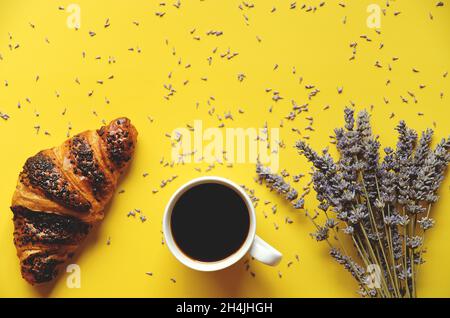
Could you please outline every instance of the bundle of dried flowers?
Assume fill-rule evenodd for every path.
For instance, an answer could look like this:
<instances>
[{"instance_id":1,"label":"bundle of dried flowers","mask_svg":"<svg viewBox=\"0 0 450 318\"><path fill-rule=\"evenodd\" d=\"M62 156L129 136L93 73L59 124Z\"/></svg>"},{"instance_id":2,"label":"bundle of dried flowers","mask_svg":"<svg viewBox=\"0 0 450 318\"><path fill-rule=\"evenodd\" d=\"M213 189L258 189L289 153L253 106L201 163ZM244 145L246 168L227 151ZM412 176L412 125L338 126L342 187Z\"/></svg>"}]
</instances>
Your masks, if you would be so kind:
<instances>
[{"instance_id":1,"label":"bundle of dried flowers","mask_svg":"<svg viewBox=\"0 0 450 318\"><path fill-rule=\"evenodd\" d=\"M296 147L313 165L312 181L319 203L319 209L324 213L326 221L324 225L318 224L317 219L307 214L318 230L311 235L318 241L326 241L330 247L330 255L347 269L359 282L361 295L373 297L416 297L416 277L423 260L425 232L434 226L434 221L430 216L431 205L438 200L437 191L443 179L446 168L450 161L450 138L441 140L433 150L430 145L433 133L431 129L426 130L420 137L402 121L396 126L399 136L396 149L384 148L384 158L380 159L378 138L372 134L368 111L360 111L355 122L354 111L347 107L344 112L345 128L335 129L336 144L340 157L336 163L325 148L321 156L302 141L297 142ZM258 165L257 170L260 180L269 181L270 187L288 196L293 191L281 181L279 176L273 175ZM339 235L348 235L353 243L354 252L359 258L358 262L352 259L339 239ZM330 239L331 234L335 241ZM331 211L335 217L331 217Z\"/></svg>"}]
</instances>

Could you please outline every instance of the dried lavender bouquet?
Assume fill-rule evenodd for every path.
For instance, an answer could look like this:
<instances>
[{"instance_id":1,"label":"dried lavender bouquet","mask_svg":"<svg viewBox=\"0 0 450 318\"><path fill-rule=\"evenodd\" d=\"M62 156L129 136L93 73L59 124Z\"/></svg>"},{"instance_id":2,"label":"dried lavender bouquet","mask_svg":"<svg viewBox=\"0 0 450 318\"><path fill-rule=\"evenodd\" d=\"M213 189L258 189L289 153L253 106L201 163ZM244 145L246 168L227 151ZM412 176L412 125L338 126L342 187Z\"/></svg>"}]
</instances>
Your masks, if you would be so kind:
<instances>
[{"instance_id":1,"label":"dried lavender bouquet","mask_svg":"<svg viewBox=\"0 0 450 318\"><path fill-rule=\"evenodd\" d=\"M443 179L446 168L450 161L450 138L441 140L433 150L430 145L433 133L431 129L424 131L419 138L417 133L401 121L396 128L399 135L396 149L385 148L383 160L379 154L380 144L377 137L372 134L368 111L360 111L355 122L354 111L347 107L344 112L345 127L335 129L335 140L340 157L336 163L325 148L321 156L313 150L303 141L298 141L295 148L313 164L312 181L319 203L319 208L325 215L325 224L319 224L317 217L307 214L318 230L311 235L318 241L326 241L330 247L330 255L347 269L359 283L362 296L379 297L416 297L416 277L423 260L425 232L434 226L434 221L430 216L431 205L438 200L437 191ZM272 188L282 193L292 193L289 184L280 186L283 182L266 168L258 164L257 171L260 182L264 181ZM342 235L347 235L353 244L351 254L359 256L357 260L351 257L342 243Z\"/></svg>"}]
</instances>

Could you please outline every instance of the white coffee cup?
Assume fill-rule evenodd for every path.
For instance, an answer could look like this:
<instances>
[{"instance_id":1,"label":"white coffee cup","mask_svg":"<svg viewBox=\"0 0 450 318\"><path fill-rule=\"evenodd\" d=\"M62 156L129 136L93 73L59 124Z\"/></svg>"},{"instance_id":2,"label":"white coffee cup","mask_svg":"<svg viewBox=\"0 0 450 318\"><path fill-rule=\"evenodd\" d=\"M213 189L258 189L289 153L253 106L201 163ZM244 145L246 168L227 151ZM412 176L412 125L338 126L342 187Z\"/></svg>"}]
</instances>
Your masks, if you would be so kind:
<instances>
[{"instance_id":1,"label":"white coffee cup","mask_svg":"<svg viewBox=\"0 0 450 318\"><path fill-rule=\"evenodd\" d=\"M221 177L211 176L204 176L190 181L183 185L173 194L166 207L163 219L163 230L166 244L174 256L183 264L193 269L201 271L217 271L229 267L241 259L248 252L257 260L265 264L273 266L277 265L282 258L282 254L256 235L256 217L254 207L250 198L240 186L229 180ZM171 217L172 211L179 198L188 190L200 184L206 183L214 183L224 185L232 189L242 197L246 204L249 215L250 223L247 237L239 250L222 260L213 262L206 262L195 260L189 257L180 250L173 237L171 229Z\"/></svg>"}]
</instances>

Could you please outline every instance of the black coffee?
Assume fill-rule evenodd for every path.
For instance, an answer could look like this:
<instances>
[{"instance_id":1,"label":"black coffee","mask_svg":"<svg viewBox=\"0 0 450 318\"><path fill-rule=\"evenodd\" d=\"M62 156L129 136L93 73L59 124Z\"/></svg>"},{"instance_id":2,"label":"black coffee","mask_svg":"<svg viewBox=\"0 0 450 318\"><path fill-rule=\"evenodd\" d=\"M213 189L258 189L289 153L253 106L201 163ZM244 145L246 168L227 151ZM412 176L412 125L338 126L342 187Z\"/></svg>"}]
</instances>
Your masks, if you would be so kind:
<instances>
[{"instance_id":1,"label":"black coffee","mask_svg":"<svg viewBox=\"0 0 450 318\"><path fill-rule=\"evenodd\" d=\"M208 183L195 186L185 192L177 201L172 211L171 220L171 228L172 234L177 245L187 256L195 260L206 262L212 262L222 260L239 250L245 241L249 232L250 218L246 203L242 197L234 190L224 185L215 183Z\"/></svg>"}]
</instances>

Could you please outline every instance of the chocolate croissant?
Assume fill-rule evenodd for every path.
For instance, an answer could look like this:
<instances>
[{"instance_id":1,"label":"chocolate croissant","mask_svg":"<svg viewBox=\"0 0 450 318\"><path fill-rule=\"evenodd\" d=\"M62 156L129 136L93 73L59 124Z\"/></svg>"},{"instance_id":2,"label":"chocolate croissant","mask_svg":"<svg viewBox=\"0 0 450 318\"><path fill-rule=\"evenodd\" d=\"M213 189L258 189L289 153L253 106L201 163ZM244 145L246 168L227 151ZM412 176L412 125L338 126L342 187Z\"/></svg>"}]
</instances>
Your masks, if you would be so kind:
<instances>
[{"instance_id":1,"label":"chocolate croissant","mask_svg":"<svg viewBox=\"0 0 450 318\"><path fill-rule=\"evenodd\" d=\"M73 256L76 250L85 239L92 227L103 219L105 207L111 199L116 188L120 176L127 168L133 156L137 135L137 131L128 118L119 118L95 131L87 131L70 138L58 147L41 151L27 160L20 175L12 201L11 210L13 211L14 231L14 241L20 261L23 278L32 285L48 282L56 277L62 265Z\"/></svg>"}]
</instances>

